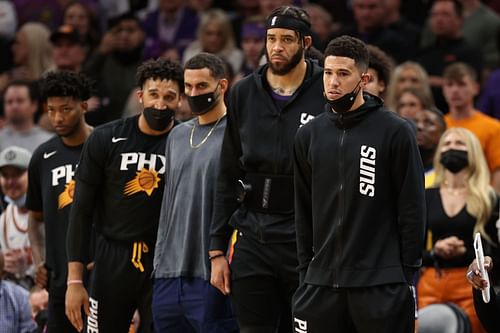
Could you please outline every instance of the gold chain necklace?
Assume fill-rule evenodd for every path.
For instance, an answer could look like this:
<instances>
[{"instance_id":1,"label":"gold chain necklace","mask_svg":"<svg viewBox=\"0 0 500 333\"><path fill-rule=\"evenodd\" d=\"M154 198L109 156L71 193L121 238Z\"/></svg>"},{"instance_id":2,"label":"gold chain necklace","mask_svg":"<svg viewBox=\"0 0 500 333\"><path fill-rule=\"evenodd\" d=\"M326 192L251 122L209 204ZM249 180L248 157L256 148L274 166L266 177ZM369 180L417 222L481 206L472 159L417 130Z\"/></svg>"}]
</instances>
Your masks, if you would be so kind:
<instances>
[{"instance_id":1,"label":"gold chain necklace","mask_svg":"<svg viewBox=\"0 0 500 333\"><path fill-rule=\"evenodd\" d=\"M213 127L212 127L208 133L199 144L195 145L193 144L193 140L194 132L196 127L196 123L193 123L193 126L190 137L190 146L192 149L196 149L202 146L208 139L219 123L221 119L225 116L225 114L218 118L217 120Z\"/></svg>"}]
</instances>

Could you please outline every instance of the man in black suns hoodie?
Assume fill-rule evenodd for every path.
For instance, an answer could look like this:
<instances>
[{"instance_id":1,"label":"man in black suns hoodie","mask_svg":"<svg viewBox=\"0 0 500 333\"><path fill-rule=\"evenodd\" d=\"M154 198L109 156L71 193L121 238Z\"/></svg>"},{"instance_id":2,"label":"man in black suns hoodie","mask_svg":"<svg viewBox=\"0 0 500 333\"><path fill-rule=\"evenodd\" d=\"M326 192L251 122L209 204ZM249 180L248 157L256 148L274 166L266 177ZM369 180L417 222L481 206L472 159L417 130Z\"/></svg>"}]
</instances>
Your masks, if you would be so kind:
<instances>
[{"instance_id":1,"label":"man in black suns hoodie","mask_svg":"<svg viewBox=\"0 0 500 333\"><path fill-rule=\"evenodd\" d=\"M363 88L369 81L367 48L363 42L353 37L342 36L331 41L325 52L325 64L323 77L324 93L327 100L326 111L301 128L297 133L294 149L295 214L300 278L300 286L294 296L294 333L333 332L408 333L414 331L415 304L412 289L413 274L420 267L424 236L424 223L425 211L423 169L413 129L408 122L384 108L381 99L363 92Z\"/></svg>"}]
</instances>

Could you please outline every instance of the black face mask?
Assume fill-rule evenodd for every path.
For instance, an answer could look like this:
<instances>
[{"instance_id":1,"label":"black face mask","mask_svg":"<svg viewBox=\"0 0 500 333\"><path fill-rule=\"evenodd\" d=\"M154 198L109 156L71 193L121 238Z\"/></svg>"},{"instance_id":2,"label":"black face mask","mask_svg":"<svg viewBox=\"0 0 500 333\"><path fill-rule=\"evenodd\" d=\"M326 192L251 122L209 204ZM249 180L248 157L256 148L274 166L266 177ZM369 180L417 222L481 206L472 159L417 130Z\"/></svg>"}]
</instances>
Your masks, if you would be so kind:
<instances>
[{"instance_id":1,"label":"black face mask","mask_svg":"<svg viewBox=\"0 0 500 333\"><path fill-rule=\"evenodd\" d=\"M194 96L186 96L189 105L191 110L192 114L197 115L202 115L214 108L218 100L219 96L215 97L215 92L218 88L218 84L214 91L205 94Z\"/></svg>"},{"instance_id":2,"label":"black face mask","mask_svg":"<svg viewBox=\"0 0 500 333\"><path fill-rule=\"evenodd\" d=\"M424 164L424 167L427 167L432 166L432 161L435 153L436 147L431 148L427 148L420 146L418 146L421 158Z\"/></svg>"},{"instance_id":3,"label":"black face mask","mask_svg":"<svg viewBox=\"0 0 500 333\"><path fill-rule=\"evenodd\" d=\"M168 108L161 110L153 107L144 108L143 114L148 125L151 129L158 131L162 131L166 129L175 115L175 111L167 107Z\"/></svg>"},{"instance_id":4,"label":"black face mask","mask_svg":"<svg viewBox=\"0 0 500 333\"><path fill-rule=\"evenodd\" d=\"M440 158L440 162L446 169L455 174L459 172L468 166L468 158L467 151L461 150L451 149L442 153Z\"/></svg>"},{"instance_id":5,"label":"black face mask","mask_svg":"<svg viewBox=\"0 0 500 333\"><path fill-rule=\"evenodd\" d=\"M355 101L356 98L358 94L361 89L360 85L359 87L360 80L353 90L349 93L348 93L341 97L335 100L327 100L328 103L333 110L338 113L344 113L350 110Z\"/></svg>"}]
</instances>

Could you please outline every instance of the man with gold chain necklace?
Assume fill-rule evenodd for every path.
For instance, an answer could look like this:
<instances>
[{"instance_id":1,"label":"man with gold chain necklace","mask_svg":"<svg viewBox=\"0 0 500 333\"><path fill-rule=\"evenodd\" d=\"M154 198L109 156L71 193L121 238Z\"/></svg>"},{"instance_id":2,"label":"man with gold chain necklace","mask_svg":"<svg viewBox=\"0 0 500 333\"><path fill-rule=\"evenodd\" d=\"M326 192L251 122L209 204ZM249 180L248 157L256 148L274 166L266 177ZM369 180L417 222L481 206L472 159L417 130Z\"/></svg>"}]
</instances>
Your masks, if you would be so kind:
<instances>
[{"instance_id":1,"label":"man with gold chain necklace","mask_svg":"<svg viewBox=\"0 0 500 333\"><path fill-rule=\"evenodd\" d=\"M184 70L184 81L185 95L193 114L197 117L174 128L167 141L165 154L166 160L165 183L154 262L153 318L157 332L212 332L216 333L231 332L239 332L238 325L232 311L229 299L209 283L210 277L210 260L207 255L209 242L209 227L213 209L216 176L218 171L220 151L226 123L224 97L229 85L222 60L213 54L201 53L187 61Z\"/></svg>"}]
</instances>

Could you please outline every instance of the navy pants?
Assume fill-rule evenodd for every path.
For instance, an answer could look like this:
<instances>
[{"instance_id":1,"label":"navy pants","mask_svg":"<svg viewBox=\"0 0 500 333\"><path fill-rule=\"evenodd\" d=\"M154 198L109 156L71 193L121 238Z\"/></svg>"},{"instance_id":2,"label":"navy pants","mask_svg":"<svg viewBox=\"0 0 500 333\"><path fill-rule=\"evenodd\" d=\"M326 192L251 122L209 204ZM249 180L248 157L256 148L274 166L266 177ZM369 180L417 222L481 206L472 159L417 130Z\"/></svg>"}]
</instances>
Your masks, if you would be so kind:
<instances>
[{"instance_id":1,"label":"navy pants","mask_svg":"<svg viewBox=\"0 0 500 333\"><path fill-rule=\"evenodd\" d=\"M230 299L211 286L209 282L199 278L162 278L154 280L153 295L153 301L152 305L154 326L157 333L185 333L189 332L204 333L228 333L239 332L238 324L233 314Z\"/></svg>"}]
</instances>

